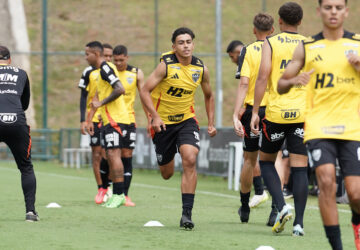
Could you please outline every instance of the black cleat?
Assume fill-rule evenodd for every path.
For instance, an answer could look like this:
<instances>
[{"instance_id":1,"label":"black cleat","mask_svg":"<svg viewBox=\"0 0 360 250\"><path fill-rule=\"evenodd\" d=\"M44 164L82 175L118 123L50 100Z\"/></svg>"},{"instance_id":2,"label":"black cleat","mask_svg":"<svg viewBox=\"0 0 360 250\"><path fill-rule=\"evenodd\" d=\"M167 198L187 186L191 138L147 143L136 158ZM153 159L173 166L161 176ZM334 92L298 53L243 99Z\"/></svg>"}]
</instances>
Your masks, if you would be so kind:
<instances>
[{"instance_id":1,"label":"black cleat","mask_svg":"<svg viewBox=\"0 0 360 250\"><path fill-rule=\"evenodd\" d=\"M29 222L33 222L41 220L40 219L37 213L32 211L30 211L26 213L26 217L25 220Z\"/></svg>"},{"instance_id":2,"label":"black cleat","mask_svg":"<svg viewBox=\"0 0 360 250\"><path fill-rule=\"evenodd\" d=\"M238 211L238 213L240 217L240 221L243 223L247 223L249 219L250 210L249 206L245 207L246 206L241 206Z\"/></svg>"},{"instance_id":3,"label":"black cleat","mask_svg":"<svg viewBox=\"0 0 360 250\"><path fill-rule=\"evenodd\" d=\"M195 226L192 220L191 219L191 214L183 214L180 221L180 228L182 228L186 230L192 230L194 227Z\"/></svg>"},{"instance_id":4,"label":"black cleat","mask_svg":"<svg viewBox=\"0 0 360 250\"><path fill-rule=\"evenodd\" d=\"M275 223L275 222L277 215L278 212L276 208L272 208L271 212L269 216L268 221L266 225L272 227Z\"/></svg>"}]
</instances>

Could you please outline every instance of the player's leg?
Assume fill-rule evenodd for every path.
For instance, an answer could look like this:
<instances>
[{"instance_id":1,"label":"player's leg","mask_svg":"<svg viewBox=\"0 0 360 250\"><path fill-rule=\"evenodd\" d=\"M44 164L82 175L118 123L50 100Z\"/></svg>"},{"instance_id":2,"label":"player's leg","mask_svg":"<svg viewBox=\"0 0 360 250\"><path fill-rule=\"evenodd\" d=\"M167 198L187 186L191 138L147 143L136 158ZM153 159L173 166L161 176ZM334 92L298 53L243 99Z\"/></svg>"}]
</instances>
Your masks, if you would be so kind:
<instances>
[{"instance_id":1,"label":"player's leg","mask_svg":"<svg viewBox=\"0 0 360 250\"><path fill-rule=\"evenodd\" d=\"M320 211L326 235L330 244L333 249L342 249L341 234L338 219L338 213L336 203L336 175L335 168L337 153L337 149L334 140L309 140L307 144L310 166L315 168L316 177L318 182L319 191L318 199Z\"/></svg>"},{"instance_id":2,"label":"player's leg","mask_svg":"<svg viewBox=\"0 0 360 250\"><path fill-rule=\"evenodd\" d=\"M359 157L360 147L360 142L356 141L341 141L339 149L339 160L341 169L344 176L345 183L345 187L349 198L349 204L351 208L352 212L352 219L351 219L354 232L356 249L360 250L360 161Z\"/></svg>"},{"instance_id":3,"label":"player's leg","mask_svg":"<svg viewBox=\"0 0 360 250\"><path fill-rule=\"evenodd\" d=\"M4 136L4 141L9 147L15 159L17 166L21 173L21 182L23 193L25 199L26 215L26 221L38 221L39 218L35 210L36 183L36 178L34 172L33 166L31 160L31 145L30 128L24 124L24 126L20 126L5 128L1 128Z\"/></svg>"}]
</instances>

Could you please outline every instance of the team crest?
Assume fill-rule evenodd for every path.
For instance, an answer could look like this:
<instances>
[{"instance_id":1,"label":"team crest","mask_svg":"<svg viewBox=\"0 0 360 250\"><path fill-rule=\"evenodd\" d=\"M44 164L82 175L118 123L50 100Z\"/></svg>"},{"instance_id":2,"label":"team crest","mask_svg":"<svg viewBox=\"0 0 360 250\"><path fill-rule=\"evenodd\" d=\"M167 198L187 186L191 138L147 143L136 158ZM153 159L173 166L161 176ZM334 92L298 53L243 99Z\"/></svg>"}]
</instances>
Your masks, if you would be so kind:
<instances>
[{"instance_id":1,"label":"team crest","mask_svg":"<svg viewBox=\"0 0 360 250\"><path fill-rule=\"evenodd\" d=\"M134 81L135 80L131 77L127 77L126 79L129 84L132 84Z\"/></svg>"},{"instance_id":2,"label":"team crest","mask_svg":"<svg viewBox=\"0 0 360 250\"><path fill-rule=\"evenodd\" d=\"M93 144L96 144L98 140L98 138L96 137L92 137L91 140Z\"/></svg>"},{"instance_id":3,"label":"team crest","mask_svg":"<svg viewBox=\"0 0 360 250\"><path fill-rule=\"evenodd\" d=\"M321 149L316 149L312 151L312 157L314 161L319 161L321 157Z\"/></svg>"},{"instance_id":4,"label":"team crest","mask_svg":"<svg viewBox=\"0 0 360 250\"><path fill-rule=\"evenodd\" d=\"M200 76L200 74L199 73L195 73L193 74L192 75L192 79L194 82L195 83L199 80Z\"/></svg>"}]
</instances>

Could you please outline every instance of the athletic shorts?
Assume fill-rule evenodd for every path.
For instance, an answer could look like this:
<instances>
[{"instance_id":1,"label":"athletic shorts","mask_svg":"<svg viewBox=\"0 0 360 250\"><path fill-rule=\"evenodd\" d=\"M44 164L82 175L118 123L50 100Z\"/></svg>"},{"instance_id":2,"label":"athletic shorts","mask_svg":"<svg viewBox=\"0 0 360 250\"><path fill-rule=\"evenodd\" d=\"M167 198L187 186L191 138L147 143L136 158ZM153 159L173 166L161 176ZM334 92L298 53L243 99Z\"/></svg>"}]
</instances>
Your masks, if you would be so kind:
<instances>
[{"instance_id":1,"label":"athletic shorts","mask_svg":"<svg viewBox=\"0 0 360 250\"><path fill-rule=\"evenodd\" d=\"M114 127L110 124L108 124L105 126L103 132L105 133L103 134L104 144L105 150L110 149L119 148L123 148L124 146L124 141L123 132L122 132L125 128L125 124L117 123Z\"/></svg>"},{"instance_id":2,"label":"athletic shorts","mask_svg":"<svg viewBox=\"0 0 360 250\"><path fill-rule=\"evenodd\" d=\"M91 147L96 146L100 146L100 130L99 126L101 126L101 124L96 122L92 123L94 124L94 134L91 136L90 141L90 145Z\"/></svg>"},{"instance_id":3,"label":"athletic shorts","mask_svg":"<svg viewBox=\"0 0 360 250\"><path fill-rule=\"evenodd\" d=\"M282 159L289 158L289 151L287 149L287 143L285 138L283 145L281 147L282 155Z\"/></svg>"},{"instance_id":4,"label":"athletic shorts","mask_svg":"<svg viewBox=\"0 0 360 250\"><path fill-rule=\"evenodd\" d=\"M336 167L336 159L338 159L341 170L342 176L360 176L360 141L355 141L332 139L316 139L307 141L306 146L308 151L310 167L317 167L324 164L332 164Z\"/></svg>"},{"instance_id":5,"label":"athletic shorts","mask_svg":"<svg viewBox=\"0 0 360 250\"><path fill-rule=\"evenodd\" d=\"M103 123L100 128L100 143L101 147L105 149L105 140L104 136L105 126L103 126Z\"/></svg>"},{"instance_id":6,"label":"athletic shorts","mask_svg":"<svg viewBox=\"0 0 360 250\"><path fill-rule=\"evenodd\" d=\"M23 167L27 167L32 166L31 159L31 146L30 127L27 125L19 125L17 126L0 126L0 142L4 142L10 149L13 155L17 165L19 169Z\"/></svg>"},{"instance_id":7,"label":"athletic shorts","mask_svg":"<svg viewBox=\"0 0 360 250\"><path fill-rule=\"evenodd\" d=\"M136 148L135 147L136 137L136 128L135 123L131 123L133 124L128 124L124 125L123 133L124 139L123 137L124 141L123 147L125 148L132 149Z\"/></svg>"},{"instance_id":8,"label":"athletic shorts","mask_svg":"<svg viewBox=\"0 0 360 250\"><path fill-rule=\"evenodd\" d=\"M265 153L269 153L270 154L278 152L281 148L286 138L287 148L288 152L294 154L307 155L305 144L303 142L304 135L304 131L303 127L304 123L284 124L280 124L271 122L266 119L262 120L263 126L263 130L260 150Z\"/></svg>"},{"instance_id":9,"label":"athletic shorts","mask_svg":"<svg viewBox=\"0 0 360 250\"><path fill-rule=\"evenodd\" d=\"M241 122L243 126L243 130L245 131L245 134L243 142L243 150L249 152L254 152L259 150L259 142L260 134L258 135L254 134L251 130L250 124L251 122L252 112L253 106L249 105L247 105L245 111L242 116L241 118ZM259 117L261 121L264 118L265 114L265 108L263 105L259 110ZM262 126L261 122L259 125L260 127L260 132L262 128Z\"/></svg>"},{"instance_id":10,"label":"athletic shorts","mask_svg":"<svg viewBox=\"0 0 360 250\"><path fill-rule=\"evenodd\" d=\"M192 145L199 149L200 149L199 127L195 119L191 118L179 123L166 125L166 130L154 134L153 141L155 149L158 165L162 166L172 161L174 157L181 145L186 144Z\"/></svg>"}]
</instances>

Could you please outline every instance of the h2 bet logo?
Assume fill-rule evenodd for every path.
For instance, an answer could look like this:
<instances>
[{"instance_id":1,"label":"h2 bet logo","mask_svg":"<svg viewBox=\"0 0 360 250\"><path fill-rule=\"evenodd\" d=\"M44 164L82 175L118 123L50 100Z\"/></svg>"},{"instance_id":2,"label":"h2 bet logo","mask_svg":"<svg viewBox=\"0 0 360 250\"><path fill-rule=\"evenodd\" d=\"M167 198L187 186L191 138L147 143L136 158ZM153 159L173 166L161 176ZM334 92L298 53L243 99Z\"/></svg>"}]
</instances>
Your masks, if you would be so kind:
<instances>
[{"instance_id":1,"label":"h2 bet logo","mask_svg":"<svg viewBox=\"0 0 360 250\"><path fill-rule=\"evenodd\" d=\"M342 77L336 76L335 78L334 74L330 73L324 73L320 74L316 74L316 78L315 89L326 88L330 88L334 87L334 83L341 84L353 84L355 83L355 79L354 77L348 78L350 77Z\"/></svg>"},{"instance_id":2,"label":"h2 bet logo","mask_svg":"<svg viewBox=\"0 0 360 250\"><path fill-rule=\"evenodd\" d=\"M178 97L182 97L182 95L187 95L192 94L193 91L187 90L182 89L184 88L175 88L172 86L168 89L167 94L168 94L172 96Z\"/></svg>"}]
</instances>

